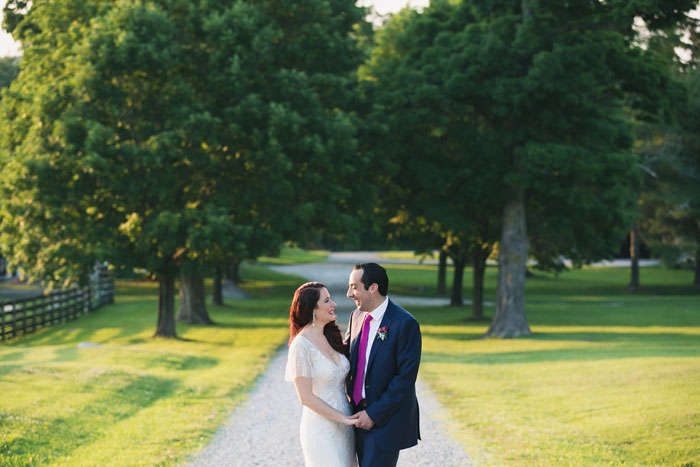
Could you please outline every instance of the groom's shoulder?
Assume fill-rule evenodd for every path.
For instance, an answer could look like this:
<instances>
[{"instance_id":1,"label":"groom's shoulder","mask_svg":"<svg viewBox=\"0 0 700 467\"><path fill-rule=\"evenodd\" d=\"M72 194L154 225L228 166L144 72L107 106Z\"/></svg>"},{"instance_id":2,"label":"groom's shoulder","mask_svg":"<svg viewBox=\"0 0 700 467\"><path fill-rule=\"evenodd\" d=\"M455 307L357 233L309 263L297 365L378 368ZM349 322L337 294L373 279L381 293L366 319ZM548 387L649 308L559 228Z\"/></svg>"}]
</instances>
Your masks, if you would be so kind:
<instances>
[{"instance_id":1,"label":"groom's shoulder","mask_svg":"<svg viewBox=\"0 0 700 467\"><path fill-rule=\"evenodd\" d=\"M402 307L394 303L390 298L389 305L394 307L394 319L399 318L397 319L408 321L417 321L413 315Z\"/></svg>"}]
</instances>

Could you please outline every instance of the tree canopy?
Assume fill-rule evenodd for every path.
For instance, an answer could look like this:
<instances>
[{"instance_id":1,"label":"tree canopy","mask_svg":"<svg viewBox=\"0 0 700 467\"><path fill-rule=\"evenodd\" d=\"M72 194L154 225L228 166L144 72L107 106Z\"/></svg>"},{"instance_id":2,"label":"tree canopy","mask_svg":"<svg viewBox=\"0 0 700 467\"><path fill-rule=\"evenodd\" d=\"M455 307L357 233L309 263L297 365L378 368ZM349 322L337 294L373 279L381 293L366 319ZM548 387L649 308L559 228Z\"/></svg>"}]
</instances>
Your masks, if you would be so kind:
<instances>
[{"instance_id":1,"label":"tree canopy","mask_svg":"<svg viewBox=\"0 0 700 467\"><path fill-rule=\"evenodd\" d=\"M408 12L387 30L368 67L376 84L377 105L391 129L388 134L401 168L400 180L408 180L405 206L449 232L461 235L468 242L478 231L493 232L476 226L502 225L499 243L499 286L495 317L488 334L506 337L529 333L524 309L524 286L526 262L531 253L542 267L558 267L563 256L579 264L611 255L629 225L636 197L632 129L633 118L652 118L674 92L667 67L636 42L635 18L642 19L649 30L666 27L682 20L694 2L565 3L550 1L527 0L515 2L486 1L434 2L421 14ZM498 221L483 213L497 213Z\"/></svg>"},{"instance_id":2,"label":"tree canopy","mask_svg":"<svg viewBox=\"0 0 700 467\"><path fill-rule=\"evenodd\" d=\"M1 118L10 123L0 130L0 144L6 169L0 180L3 240L10 248L10 258L35 277L59 280L82 278L95 260L105 260L120 268L144 267L158 275L162 288L158 335L175 335L172 302L174 276L185 261L210 262L276 250L281 241L301 239L319 227L340 233L353 223L340 204L349 195L348 176L363 165L357 156L353 122L343 109L352 98L354 73L360 55L350 34L361 10L342 2L228 2L168 0L153 2L60 1L35 3L21 19L11 17L15 35L25 50L24 72L2 103Z\"/></svg>"}]
</instances>

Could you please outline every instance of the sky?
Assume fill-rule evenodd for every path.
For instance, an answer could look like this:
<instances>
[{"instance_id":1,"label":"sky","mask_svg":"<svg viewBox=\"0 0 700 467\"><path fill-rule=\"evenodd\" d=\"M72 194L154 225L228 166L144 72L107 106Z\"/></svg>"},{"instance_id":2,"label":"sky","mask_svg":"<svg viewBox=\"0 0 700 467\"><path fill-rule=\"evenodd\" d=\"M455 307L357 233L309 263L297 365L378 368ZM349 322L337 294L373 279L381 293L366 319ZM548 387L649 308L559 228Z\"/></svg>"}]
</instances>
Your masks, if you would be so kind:
<instances>
[{"instance_id":1,"label":"sky","mask_svg":"<svg viewBox=\"0 0 700 467\"><path fill-rule=\"evenodd\" d=\"M373 5L376 11L381 15L398 11L408 4L412 7L416 8L426 6L430 0L359 0L358 5L365 6ZM14 55L19 55L20 51L18 46L4 30L0 29L0 57ZM3 8L7 0L0 0L0 23L2 20L2 6Z\"/></svg>"}]
</instances>

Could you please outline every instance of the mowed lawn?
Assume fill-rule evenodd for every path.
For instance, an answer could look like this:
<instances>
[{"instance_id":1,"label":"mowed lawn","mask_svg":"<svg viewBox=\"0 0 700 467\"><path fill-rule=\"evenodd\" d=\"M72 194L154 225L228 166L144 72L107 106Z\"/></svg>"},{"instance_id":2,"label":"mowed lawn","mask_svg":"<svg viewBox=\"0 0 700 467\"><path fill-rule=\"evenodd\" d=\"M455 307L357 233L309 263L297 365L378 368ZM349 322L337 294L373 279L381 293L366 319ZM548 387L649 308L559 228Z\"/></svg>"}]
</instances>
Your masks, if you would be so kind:
<instances>
[{"instance_id":1,"label":"mowed lawn","mask_svg":"<svg viewBox=\"0 0 700 467\"><path fill-rule=\"evenodd\" d=\"M179 340L152 339L157 315L157 285L150 282L118 282L115 303L76 320L0 345L0 466L47 465L171 465L185 462L188 455L202 448L233 408L244 399L272 355L286 342L288 307L292 292L302 280L280 276L258 268L247 267L245 272L252 295L264 290L265 299L231 302L222 307L209 306L210 314L218 326L178 326Z\"/></svg>"},{"instance_id":2,"label":"mowed lawn","mask_svg":"<svg viewBox=\"0 0 700 467\"><path fill-rule=\"evenodd\" d=\"M423 355L420 374L449 411L448 426L479 465L700 465L700 291L690 286L691 272L644 268L642 272L643 291L633 296L626 291L629 272L623 269L586 269L528 279L526 303L533 336L511 340L481 339L489 321L471 322L469 307L408 308L420 320L423 333ZM271 357L287 338L287 311L293 291L304 279L275 274L261 267L244 265L245 288L253 298L209 309L218 326L178 326L182 340L152 339L156 315L156 286L151 283L120 283L115 304L79 319L0 346L0 465L171 465L186 462L187 456L202 448L230 412L247 394ZM389 265L392 293L435 295L436 266ZM494 300L496 268L488 268L485 300ZM465 271L465 298L471 297L470 270ZM101 344L93 347L79 347L80 342Z\"/></svg>"},{"instance_id":3,"label":"mowed lawn","mask_svg":"<svg viewBox=\"0 0 700 467\"><path fill-rule=\"evenodd\" d=\"M526 309L533 336L509 340L481 339L489 323L470 321L471 308L411 308L423 330L423 353L420 376L428 383L451 414L450 428L477 463L491 465L700 465L700 289L687 285L693 281L691 272L644 268L641 272L643 291L634 295L627 293L628 269L588 269L566 272L557 277L540 273L527 281ZM431 289L434 281L423 268L415 271L402 267L390 272L399 287L409 291L422 284ZM495 299L496 268L488 268L486 300ZM465 281L465 298L469 298L471 285ZM493 306L486 306L486 314L493 314ZM464 281L472 280L469 271Z\"/></svg>"}]
</instances>

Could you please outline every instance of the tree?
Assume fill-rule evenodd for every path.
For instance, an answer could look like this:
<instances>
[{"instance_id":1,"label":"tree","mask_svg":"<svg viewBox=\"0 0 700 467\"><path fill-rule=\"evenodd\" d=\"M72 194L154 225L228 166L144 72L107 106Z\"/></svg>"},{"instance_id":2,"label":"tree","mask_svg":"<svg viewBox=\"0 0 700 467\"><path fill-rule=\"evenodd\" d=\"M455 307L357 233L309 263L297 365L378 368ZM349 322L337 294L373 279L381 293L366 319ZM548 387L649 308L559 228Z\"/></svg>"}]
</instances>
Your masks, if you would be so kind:
<instances>
[{"instance_id":1,"label":"tree","mask_svg":"<svg viewBox=\"0 0 700 467\"><path fill-rule=\"evenodd\" d=\"M505 86L506 102L487 98L485 109L492 111L507 105L509 117L494 124L501 130L518 130L506 150L509 157L514 188L507 204L501 244L501 262L505 272L500 276L496 315L488 335L513 336L528 331L525 323L523 298L525 261L528 255L525 226L526 211L531 226L541 231L530 237L548 241L542 249L551 253L564 252L575 261L588 261L607 254L605 238L618 238L631 211L628 200L634 189L632 169L634 161L630 154L630 126L625 120L625 108L652 115L671 91L668 71L658 58L635 45L634 19L640 17L651 31L680 21L684 11L693 7L692 2L628 2L624 5L608 4L583 4L551 5L546 2L525 1L510 11L511 17L501 35L511 41L509 69L515 72L507 81L497 78L492 84ZM545 220L569 223L568 228L556 228L558 242L542 234Z\"/></svg>"},{"instance_id":2,"label":"tree","mask_svg":"<svg viewBox=\"0 0 700 467\"><path fill-rule=\"evenodd\" d=\"M350 33L361 12L351 4L321 4L314 0L289 3L270 1L256 3L170 0L144 3L63 0L36 4L22 17L8 16L16 39L23 43L25 66L17 84L2 102L0 144L9 157L1 180L4 243L10 243L12 258L37 277L65 280L81 278L95 258L105 259L118 268L144 267L158 276L160 291L157 336L175 336L174 282L185 262L211 266L256 253L249 242L263 240L274 250L285 239L303 238L309 230L332 224L341 230L353 224L351 216L339 204L350 192L342 182L354 174L354 128L343 107L353 92L350 82L359 56Z\"/></svg>"},{"instance_id":3,"label":"tree","mask_svg":"<svg viewBox=\"0 0 700 467\"><path fill-rule=\"evenodd\" d=\"M176 317L177 321L189 324L204 324L208 325L213 324L206 307L206 300L205 293L204 278L202 274L195 270L191 270L187 271L184 265L180 275L180 306Z\"/></svg>"},{"instance_id":4,"label":"tree","mask_svg":"<svg viewBox=\"0 0 700 467\"><path fill-rule=\"evenodd\" d=\"M689 97L686 105L681 108L681 119L683 130L683 151L674 165L675 173L678 178L678 187L682 197L680 202L675 205L671 215L672 219L670 223L676 230L679 244L692 255L694 247L694 285L700 286L700 136L700 72L696 69L689 72L686 79L689 91Z\"/></svg>"},{"instance_id":5,"label":"tree","mask_svg":"<svg viewBox=\"0 0 700 467\"><path fill-rule=\"evenodd\" d=\"M494 176L500 172L491 166L499 160L487 157L494 146L488 136L479 131L477 122L469 117L466 107L449 97L449 84L454 77L448 70L450 55L447 36L456 32L463 26L462 17L454 17L455 7L437 2L422 14L407 9L394 16L377 35L377 45L366 68L367 91L376 105L371 118L386 125L386 129L379 143L395 166L401 168L384 181L382 194L384 210L393 213L398 235L407 239L419 250L441 249L453 261L454 271L451 298L451 305L463 305L462 290L464 267L471 262L474 268L473 318L480 319L483 315L483 279L486 258L495 241L495 228L499 221L492 209L492 203L498 203L500 181Z\"/></svg>"},{"instance_id":6,"label":"tree","mask_svg":"<svg viewBox=\"0 0 700 467\"><path fill-rule=\"evenodd\" d=\"M653 252L660 257L668 265L675 266L685 257L687 261L694 264L694 285L700 285L700 139L697 134L700 123L700 72L696 69L688 69L679 75L687 88L687 95L684 103L677 108L678 125L657 136L658 143L653 148L653 174L641 195L641 220L640 225L646 236Z\"/></svg>"},{"instance_id":7,"label":"tree","mask_svg":"<svg viewBox=\"0 0 700 467\"><path fill-rule=\"evenodd\" d=\"M2 89L8 87L13 80L15 79L19 72L19 67L20 57L0 57L0 101L2 98ZM4 265L5 260L2 254L2 250L0 247L0 271L0 275L5 275L5 269Z\"/></svg>"},{"instance_id":8,"label":"tree","mask_svg":"<svg viewBox=\"0 0 700 467\"><path fill-rule=\"evenodd\" d=\"M665 264L676 266L682 255L696 256L694 239L698 236L693 230L694 218L688 201L693 198L693 187L698 179L698 166L693 155L694 124L693 109L697 91L693 83L696 79L698 33L700 21L689 14L675 25L645 36L643 44L648 50L653 50L681 86L675 96L670 94L667 115L663 121L643 117L636 122L637 140L635 147L639 160L636 165L639 175L638 215L633 224L630 234L631 277L629 289L634 292L640 288L639 269L639 247L642 240L651 247L652 253L661 258ZM691 224L676 221L681 218L689 219ZM678 49L686 49L682 59Z\"/></svg>"},{"instance_id":9,"label":"tree","mask_svg":"<svg viewBox=\"0 0 700 467\"><path fill-rule=\"evenodd\" d=\"M479 245L477 224L470 213L501 212L483 225L500 225L499 278L495 315L487 336L513 337L530 332L525 315L524 287L527 261L532 253L541 267L562 268L562 258L569 257L576 265L611 255L631 216L634 182L629 111L653 113L670 91L668 72L661 63L635 43L634 18L641 18L652 31L678 22L693 2L568 3L528 0L515 2L463 2L451 7L447 2L434 2L422 15L414 14L406 21L405 34L399 27L386 33L392 39L375 56L380 65L373 65L379 85L389 93L393 118L401 118L404 140L401 178L413 172L419 178L412 183L424 190L439 185L449 193L454 185L463 189L451 198L472 201L460 206L441 200L425 208L413 199L408 202L416 216L445 206L462 226L454 229ZM487 187L483 192L474 183L483 182ZM431 160L443 170L435 173ZM477 204L488 198L490 207Z\"/></svg>"},{"instance_id":10,"label":"tree","mask_svg":"<svg viewBox=\"0 0 700 467\"><path fill-rule=\"evenodd\" d=\"M508 247L514 245L510 270L500 276L496 315L488 335L513 336L526 331L523 299L525 262L528 251L524 224L540 230L532 238L547 241L539 247L555 259L554 253L563 253L575 261L586 262L610 254L611 244L600 239L620 237L632 211L629 201L634 190L633 158L629 150L631 138L625 110L631 108L637 113L653 114L671 91L668 71L656 57L635 45L634 19L640 17L651 31L681 20L682 11L692 7L692 2L655 2L653 6L634 2L625 5L577 4L555 6L540 2L524 2L512 10L508 33L501 35L512 41L510 64L515 73L508 82L497 78L493 84L506 86L508 118L494 124L502 130L519 128L507 150L513 168L507 176L513 179L515 188L505 207L512 220L505 223L500 257L508 262ZM554 221L564 224L564 228L552 229L558 239L546 234L546 228ZM495 110L505 103L488 99L486 109ZM528 224L523 223L527 212ZM508 282L507 277L519 279Z\"/></svg>"}]
</instances>

